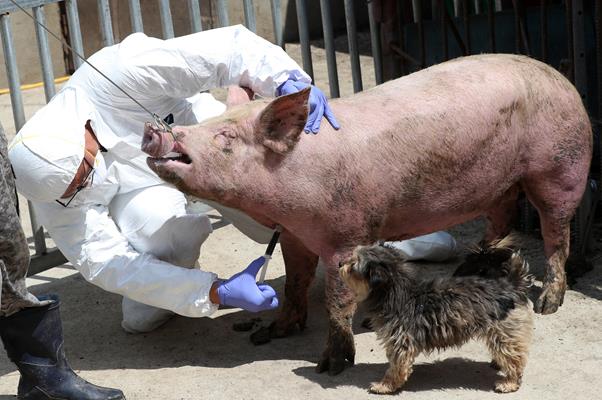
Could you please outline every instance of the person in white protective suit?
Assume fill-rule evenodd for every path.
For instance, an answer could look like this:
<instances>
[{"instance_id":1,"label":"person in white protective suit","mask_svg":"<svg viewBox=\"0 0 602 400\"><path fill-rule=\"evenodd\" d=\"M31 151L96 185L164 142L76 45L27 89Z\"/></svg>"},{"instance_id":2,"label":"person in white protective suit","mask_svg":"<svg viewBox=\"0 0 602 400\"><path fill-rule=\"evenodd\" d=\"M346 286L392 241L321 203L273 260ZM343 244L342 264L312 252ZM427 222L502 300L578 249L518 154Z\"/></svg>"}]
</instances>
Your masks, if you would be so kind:
<instances>
[{"instance_id":1,"label":"person in white protective suit","mask_svg":"<svg viewBox=\"0 0 602 400\"><path fill-rule=\"evenodd\" d=\"M123 328L131 333L151 331L165 322L175 313L190 317L209 316L222 304L256 311L278 307L275 291L267 285L256 285L255 278L263 260L258 258L242 272L227 280L218 280L215 274L195 267L201 245L212 231L208 217L194 211L184 195L173 187L164 183L147 167L145 154L140 150L144 124L151 117L124 94L85 63L74 74L58 94L28 121L9 146L9 158L14 167L17 189L32 201L40 222L48 231L60 250L88 281L108 291L122 295ZM191 125L224 112L225 106L203 90L230 85L243 86L264 97L278 95L282 86L302 88L311 85L311 79L282 49L257 36L241 26L232 26L166 40L150 38L141 33L132 34L119 44L102 49L89 58L90 62L147 108L161 117L172 117L176 125ZM237 211L220 207L219 211L245 234L262 243L268 242L272 232ZM311 104L306 130L316 133L323 115L337 129L337 124L322 93L312 85L312 92L321 104Z\"/></svg>"}]
</instances>

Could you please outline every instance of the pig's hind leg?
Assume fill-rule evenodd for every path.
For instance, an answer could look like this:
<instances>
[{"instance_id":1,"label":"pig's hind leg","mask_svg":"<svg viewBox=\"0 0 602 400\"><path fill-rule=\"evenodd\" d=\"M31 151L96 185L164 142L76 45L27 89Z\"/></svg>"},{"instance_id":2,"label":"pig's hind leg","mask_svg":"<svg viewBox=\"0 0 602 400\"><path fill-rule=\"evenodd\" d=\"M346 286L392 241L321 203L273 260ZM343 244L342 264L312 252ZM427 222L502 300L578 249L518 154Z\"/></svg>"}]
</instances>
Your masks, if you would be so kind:
<instances>
[{"instance_id":1,"label":"pig's hind leg","mask_svg":"<svg viewBox=\"0 0 602 400\"><path fill-rule=\"evenodd\" d=\"M587 172L581 176L573 174L569 176L570 180L563 180L561 174L557 174L553 179L540 179L525 182L523 186L529 200L538 211L544 243L544 250L547 260L547 264L543 282L543 291L537 300L534 307L536 312L544 314L552 314L562 305L567 285L565 270L565 264L569 254L570 232L570 222L579 204L584 190Z\"/></svg>"},{"instance_id":2,"label":"pig's hind leg","mask_svg":"<svg viewBox=\"0 0 602 400\"><path fill-rule=\"evenodd\" d=\"M338 272L338 267L339 261L347 257L337 257L333 259L320 259L325 269L325 290L326 304L329 321L329 331L327 345L315 370L320 373L326 371L331 375L336 375L343 371L346 366L354 364L355 354L355 350L354 339L352 329L352 319L356 309L356 302L350 290L341 279Z\"/></svg>"},{"instance_id":3,"label":"pig's hind leg","mask_svg":"<svg viewBox=\"0 0 602 400\"><path fill-rule=\"evenodd\" d=\"M277 319L270 326L270 337L284 337L290 335L294 330L298 326L301 331L305 328L307 316L308 292L309 287L314 278L318 260L318 256L309 251L298 239L287 232L283 232L281 239L281 247L285 264L286 277L285 290L285 299L284 304Z\"/></svg>"}]
</instances>

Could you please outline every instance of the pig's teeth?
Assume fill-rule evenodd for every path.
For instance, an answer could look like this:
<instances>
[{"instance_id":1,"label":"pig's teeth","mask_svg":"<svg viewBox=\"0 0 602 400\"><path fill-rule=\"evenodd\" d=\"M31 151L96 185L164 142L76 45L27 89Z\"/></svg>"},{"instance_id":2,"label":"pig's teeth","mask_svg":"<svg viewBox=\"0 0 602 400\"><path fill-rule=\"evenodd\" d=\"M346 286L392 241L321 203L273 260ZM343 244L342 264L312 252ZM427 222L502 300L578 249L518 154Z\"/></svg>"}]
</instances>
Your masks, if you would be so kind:
<instances>
[{"instance_id":1,"label":"pig's teeth","mask_svg":"<svg viewBox=\"0 0 602 400\"><path fill-rule=\"evenodd\" d=\"M169 152L169 153L163 156L163 157L168 158L177 158L181 156L182 156L182 154L177 152Z\"/></svg>"}]
</instances>

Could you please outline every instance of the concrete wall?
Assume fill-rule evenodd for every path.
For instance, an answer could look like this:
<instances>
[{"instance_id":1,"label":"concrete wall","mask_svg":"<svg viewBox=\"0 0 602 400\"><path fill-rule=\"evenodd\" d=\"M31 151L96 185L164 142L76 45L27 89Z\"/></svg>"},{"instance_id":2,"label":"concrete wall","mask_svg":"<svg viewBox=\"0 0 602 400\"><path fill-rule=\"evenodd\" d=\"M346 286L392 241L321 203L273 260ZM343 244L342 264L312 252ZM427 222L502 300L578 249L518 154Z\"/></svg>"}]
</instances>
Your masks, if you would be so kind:
<instances>
[{"instance_id":1,"label":"concrete wall","mask_svg":"<svg viewBox=\"0 0 602 400\"><path fill-rule=\"evenodd\" d=\"M20 11L11 15L13 22L13 36L17 54L22 84L38 82L42 79L34 30L32 21ZM78 5L80 22L82 30L85 57L89 56L102 47L102 41L99 26L98 6L96 0L79 0ZM128 1L124 0L110 0L114 37L118 42L131 33L130 15ZM257 33L268 40L275 41L270 0L254 0ZM145 33L150 36L162 37L158 0L140 0L143 13L143 24ZM170 2L175 35L179 36L191 33L187 0L173 0ZM283 21L284 36L287 41L298 41L295 0L281 0L281 13ZM321 37L322 28L320 14L319 0L311 0L307 2L310 31L312 38ZM215 0L200 0L203 29L210 29L218 26ZM56 78L65 74L69 67L65 65L60 43L49 37ZM333 0L332 5L333 23L335 32L345 31L345 19L342 0ZM231 0L228 4L229 24L244 23L243 0ZM60 24L59 7L55 4L45 6L48 28L53 32L61 34ZM368 18L364 1L356 1L356 15L359 27L364 26ZM7 81L4 64L2 62L2 71L0 71L0 87L7 88Z\"/></svg>"},{"instance_id":2,"label":"concrete wall","mask_svg":"<svg viewBox=\"0 0 602 400\"><path fill-rule=\"evenodd\" d=\"M102 39L99 27L98 7L95 0L80 0L78 5L81 26L90 28L83 31L83 38L85 53L88 57L102 47ZM110 0L114 36L116 41L120 41L132 32L128 2L124 0ZM163 38L158 0L140 0L144 31L149 36ZM255 0L254 7L256 18L257 34L269 40L274 41L270 4L270 0ZM170 9L172 16L175 37L191 33L191 27L187 1L183 0L172 0ZM218 22L215 0L201 0L200 4L203 30L219 27ZM228 3L228 14L230 24L244 24L243 2L239 0L233 0ZM284 0L282 8L283 19L289 1Z\"/></svg>"},{"instance_id":3,"label":"concrete wall","mask_svg":"<svg viewBox=\"0 0 602 400\"><path fill-rule=\"evenodd\" d=\"M21 84L37 82L42 80L34 23L29 17L22 12L18 11L10 14L11 25L12 29L13 41L19 69ZM49 43L55 77L59 77L65 75L65 70L63 57L62 46L58 41L49 37ZM57 4L52 4L44 7L46 24L51 31L60 35L60 21L59 12ZM4 53L3 49L0 49L1 68L0 73L0 88L8 88L8 83L5 67Z\"/></svg>"}]
</instances>

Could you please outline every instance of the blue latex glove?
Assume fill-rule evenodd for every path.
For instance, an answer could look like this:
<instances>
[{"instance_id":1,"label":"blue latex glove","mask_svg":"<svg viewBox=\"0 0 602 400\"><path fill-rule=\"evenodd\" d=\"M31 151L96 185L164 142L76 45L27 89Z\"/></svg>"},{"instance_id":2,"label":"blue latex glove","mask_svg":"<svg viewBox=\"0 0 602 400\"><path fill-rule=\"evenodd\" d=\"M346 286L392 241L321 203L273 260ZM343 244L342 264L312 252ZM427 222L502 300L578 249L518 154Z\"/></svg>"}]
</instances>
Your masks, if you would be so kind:
<instances>
[{"instance_id":1,"label":"blue latex glove","mask_svg":"<svg viewBox=\"0 0 602 400\"><path fill-rule=\"evenodd\" d=\"M255 312L277 308L279 303L276 293L272 287L266 284L256 284L256 276L264 262L264 257L260 257L255 260L244 270L234 275L229 279L220 283L216 290L221 304L233 307L241 308L253 312Z\"/></svg>"},{"instance_id":2,"label":"blue latex glove","mask_svg":"<svg viewBox=\"0 0 602 400\"><path fill-rule=\"evenodd\" d=\"M322 118L325 117L334 129L338 130L340 126L333 114L331 109L323 92L316 87L307 83L292 80L288 80L280 85L276 91L277 96L286 95L298 92L311 85L310 97L309 95L309 115L304 130L307 133L312 133L317 134L319 130Z\"/></svg>"}]
</instances>

